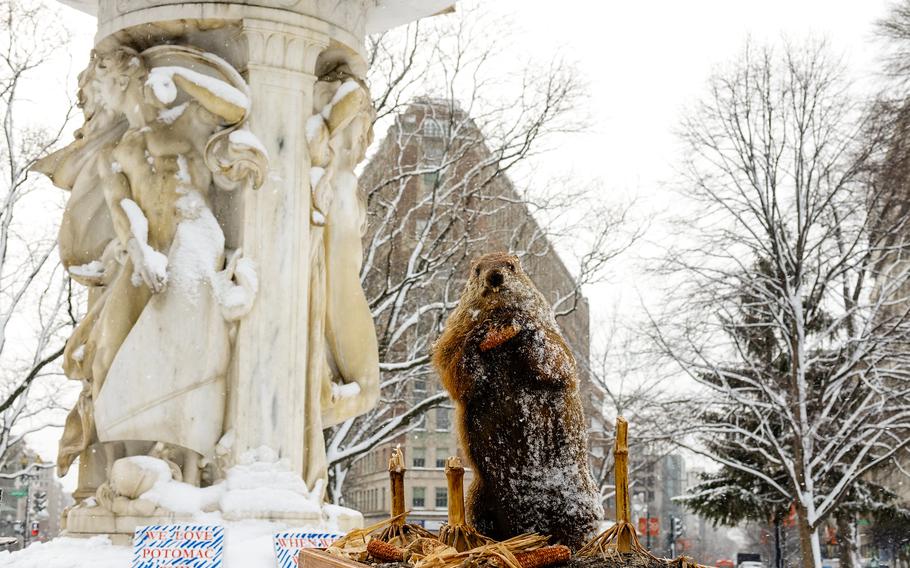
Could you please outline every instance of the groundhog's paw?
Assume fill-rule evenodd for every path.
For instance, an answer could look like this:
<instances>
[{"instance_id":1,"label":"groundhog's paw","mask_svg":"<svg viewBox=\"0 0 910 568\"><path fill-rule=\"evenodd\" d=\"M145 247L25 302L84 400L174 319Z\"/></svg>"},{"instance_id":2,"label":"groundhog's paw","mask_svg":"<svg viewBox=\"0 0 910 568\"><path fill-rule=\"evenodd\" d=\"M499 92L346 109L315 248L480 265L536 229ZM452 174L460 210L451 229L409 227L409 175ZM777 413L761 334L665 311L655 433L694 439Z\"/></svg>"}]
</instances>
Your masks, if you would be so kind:
<instances>
[{"instance_id":1,"label":"groundhog's paw","mask_svg":"<svg viewBox=\"0 0 910 568\"><path fill-rule=\"evenodd\" d=\"M498 347L516 336L523 329L517 324L514 323L504 327L494 327L488 330L485 335L479 346L481 351L485 352Z\"/></svg>"}]
</instances>

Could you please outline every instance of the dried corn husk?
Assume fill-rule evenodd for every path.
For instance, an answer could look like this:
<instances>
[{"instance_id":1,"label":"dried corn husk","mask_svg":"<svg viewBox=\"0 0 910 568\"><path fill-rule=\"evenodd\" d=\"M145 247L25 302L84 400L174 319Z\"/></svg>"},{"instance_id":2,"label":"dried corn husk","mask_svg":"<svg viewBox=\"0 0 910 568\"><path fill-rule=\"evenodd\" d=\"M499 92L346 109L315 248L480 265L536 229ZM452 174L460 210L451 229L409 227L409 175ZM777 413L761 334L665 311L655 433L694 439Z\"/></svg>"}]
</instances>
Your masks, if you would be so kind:
<instances>
[{"instance_id":1,"label":"dried corn husk","mask_svg":"<svg viewBox=\"0 0 910 568\"><path fill-rule=\"evenodd\" d=\"M456 551L442 542L435 538L418 538L407 546L405 550L405 560L413 564L432 554L439 553L446 551Z\"/></svg>"},{"instance_id":2,"label":"dried corn husk","mask_svg":"<svg viewBox=\"0 0 910 568\"><path fill-rule=\"evenodd\" d=\"M330 554L340 557L361 562L365 561L368 557L368 553L367 549L369 541L390 525L404 518L408 512L404 512L398 517L392 517L362 529L354 529L349 532L342 538L332 544L326 551Z\"/></svg>"},{"instance_id":3,"label":"dried corn husk","mask_svg":"<svg viewBox=\"0 0 910 568\"><path fill-rule=\"evenodd\" d=\"M500 542L493 542L467 551L459 552L452 549L431 554L415 564L415 568L442 568L477 567L522 568L515 554L538 549L547 544L547 538L537 534L525 534Z\"/></svg>"}]
</instances>

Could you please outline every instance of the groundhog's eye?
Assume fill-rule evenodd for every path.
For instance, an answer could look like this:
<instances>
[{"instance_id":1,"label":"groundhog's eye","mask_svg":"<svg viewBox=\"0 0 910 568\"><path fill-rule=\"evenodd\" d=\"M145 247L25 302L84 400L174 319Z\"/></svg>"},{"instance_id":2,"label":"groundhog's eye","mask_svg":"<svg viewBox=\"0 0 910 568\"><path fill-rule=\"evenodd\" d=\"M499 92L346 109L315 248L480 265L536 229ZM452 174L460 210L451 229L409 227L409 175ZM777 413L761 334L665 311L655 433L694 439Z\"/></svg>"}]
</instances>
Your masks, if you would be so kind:
<instances>
[{"instance_id":1,"label":"groundhog's eye","mask_svg":"<svg viewBox=\"0 0 910 568\"><path fill-rule=\"evenodd\" d=\"M479 267L478 267L474 269L474 274L475 276L479 276L481 271Z\"/></svg>"},{"instance_id":2,"label":"groundhog's eye","mask_svg":"<svg viewBox=\"0 0 910 568\"><path fill-rule=\"evenodd\" d=\"M510 271L514 273L516 269L514 263L508 263L507 266Z\"/></svg>"}]
</instances>

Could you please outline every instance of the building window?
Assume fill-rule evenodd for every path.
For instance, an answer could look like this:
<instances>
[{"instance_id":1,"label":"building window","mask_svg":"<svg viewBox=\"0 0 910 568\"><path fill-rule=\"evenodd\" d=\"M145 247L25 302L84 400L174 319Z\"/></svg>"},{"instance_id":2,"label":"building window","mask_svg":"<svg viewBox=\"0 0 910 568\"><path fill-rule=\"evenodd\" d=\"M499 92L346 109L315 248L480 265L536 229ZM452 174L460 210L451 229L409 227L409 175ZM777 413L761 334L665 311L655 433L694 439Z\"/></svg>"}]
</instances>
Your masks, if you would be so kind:
<instances>
[{"instance_id":1,"label":"building window","mask_svg":"<svg viewBox=\"0 0 910 568\"><path fill-rule=\"evenodd\" d=\"M443 487L435 487L435 506L438 508L443 508L447 507L447 488Z\"/></svg>"},{"instance_id":2,"label":"building window","mask_svg":"<svg viewBox=\"0 0 910 568\"><path fill-rule=\"evenodd\" d=\"M423 134L428 137L443 137L445 130L441 122L435 119L429 118L425 118L423 122Z\"/></svg>"},{"instance_id":3,"label":"building window","mask_svg":"<svg viewBox=\"0 0 910 568\"><path fill-rule=\"evenodd\" d=\"M412 390L415 395L421 395L426 394L427 390L427 384L425 378L417 378L412 380ZM425 220L418 220L416 223L417 231L419 234L426 225L427 221Z\"/></svg>"},{"instance_id":4,"label":"building window","mask_svg":"<svg viewBox=\"0 0 910 568\"><path fill-rule=\"evenodd\" d=\"M425 456L426 452L425 448L412 448L412 467L425 467Z\"/></svg>"},{"instance_id":5,"label":"building window","mask_svg":"<svg viewBox=\"0 0 910 568\"><path fill-rule=\"evenodd\" d=\"M426 487L414 487L412 490L412 508L421 508L425 507Z\"/></svg>"},{"instance_id":6,"label":"building window","mask_svg":"<svg viewBox=\"0 0 910 568\"><path fill-rule=\"evenodd\" d=\"M415 425L415 430L420 431L424 431L427 429L426 424L426 414L423 414L420 418L416 426Z\"/></svg>"},{"instance_id":7,"label":"building window","mask_svg":"<svg viewBox=\"0 0 910 568\"><path fill-rule=\"evenodd\" d=\"M423 149L424 165L439 165L444 155L444 148L441 141L434 140L430 141L424 142Z\"/></svg>"},{"instance_id":8,"label":"building window","mask_svg":"<svg viewBox=\"0 0 910 568\"><path fill-rule=\"evenodd\" d=\"M445 408L436 408L436 431L448 431L450 428L450 424L449 409Z\"/></svg>"},{"instance_id":9,"label":"building window","mask_svg":"<svg viewBox=\"0 0 910 568\"><path fill-rule=\"evenodd\" d=\"M422 175L423 184L425 188L430 189L436 187L437 183L439 179L439 174L438 170L433 172L429 172Z\"/></svg>"},{"instance_id":10,"label":"building window","mask_svg":"<svg viewBox=\"0 0 910 568\"><path fill-rule=\"evenodd\" d=\"M446 460L448 456L448 448L437 448L436 453L436 457L435 464L437 468L444 468L446 464Z\"/></svg>"},{"instance_id":11,"label":"building window","mask_svg":"<svg viewBox=\"0 0 910 568\"><path fill-rule=\"evenodd\" d=\"M420 219L415 222L415 237L420 238L423 234L428 224L428 220L424 219ZM420 391L415 384L414 391L415 395L418 397L422 396L426 394L426 383L424 379L419 379L420 383Z\"/></svg>"}]
</instances>

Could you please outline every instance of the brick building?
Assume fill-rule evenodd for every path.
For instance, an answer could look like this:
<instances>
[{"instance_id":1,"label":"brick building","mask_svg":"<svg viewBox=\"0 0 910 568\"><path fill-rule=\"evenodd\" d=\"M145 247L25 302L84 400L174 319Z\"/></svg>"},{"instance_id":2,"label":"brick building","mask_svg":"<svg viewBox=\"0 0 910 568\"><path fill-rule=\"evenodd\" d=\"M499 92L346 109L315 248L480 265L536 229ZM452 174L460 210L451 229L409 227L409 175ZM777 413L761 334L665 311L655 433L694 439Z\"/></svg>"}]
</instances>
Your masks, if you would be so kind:
<instances>
[{"instance_id":1,"label":"brick building","mask_svg":"<svg viewBox=\"0 0 910 568\"><path fill-rule=\"evenodd\" d=\"M592 462L605 456L602 412L603 393L591 381L587 372L589 356L589 304L509 178L499 156L494 153L473 120L449 101L417 99L398 114L361 175L361 187L367 200L368 213L365 261L373 266L365 278L367 297L373 297L391 281L400 282L398 271L413 270L414 250L432 248L445 258L446 269L407 301L428 305L444 300L450 308L460 295L471 260L486 252L506 250L518 255L526 272L556 307L558 322L577 359L586 414L589 420ZM375 448L352 465L344 482L343 503L364 512L367 525L388 516L389 504L387 464L393 446L401 444L406 458L406 506L413 511L410 520L435 530L446 518L447 504L444 458L462 454L453 425L453 408L450 401L428 411L414 430ZM438 378L428 367L426 372L411 378L407 394L413 402L442 391ZM443 315L408 329L416 341L415 353L430 350L424 337L435 338L443 320ZM400 340L400 332L386 329L380 316L377 326L380 349L408 349L388 342L393 337ZM379 230L390 238L376 238ZM471 471L466 472L466 483L470 483Z\"/></svg>"}]
</instances>

